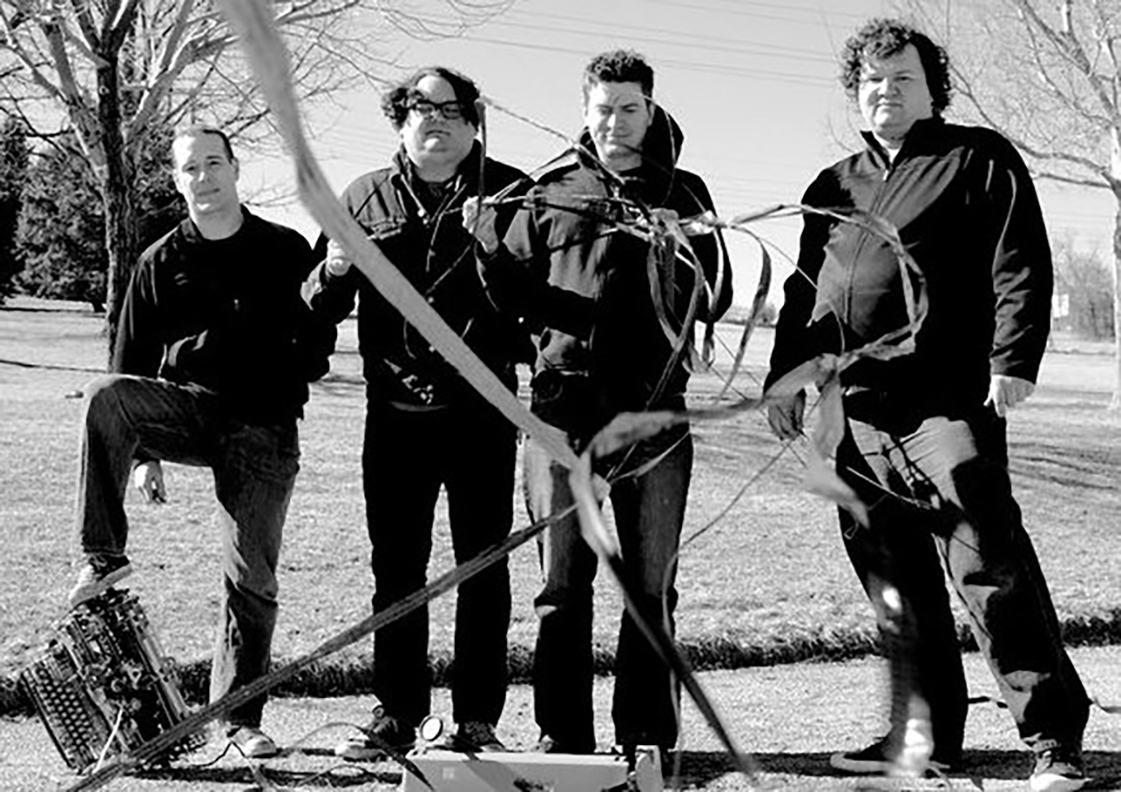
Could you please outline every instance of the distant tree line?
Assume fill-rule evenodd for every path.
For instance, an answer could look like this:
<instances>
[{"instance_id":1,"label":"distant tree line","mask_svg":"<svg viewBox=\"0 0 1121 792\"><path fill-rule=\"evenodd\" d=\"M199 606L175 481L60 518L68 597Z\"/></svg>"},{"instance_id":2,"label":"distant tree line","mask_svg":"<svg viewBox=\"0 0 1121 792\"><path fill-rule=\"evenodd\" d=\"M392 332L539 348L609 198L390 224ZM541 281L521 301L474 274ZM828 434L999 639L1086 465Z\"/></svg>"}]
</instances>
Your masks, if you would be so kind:
<instances>
[{"instance_id":1,"label":"distant tree line","mask_svg":"<svg viewBox=\"0 0 1121 792\"><path fill-rule=\"evenodd\" d=\"M1055 304L1053 312L1053 326L1057 329L1067 330L1080 337L1097 340L1115 340L1114 291L1110 264L1103 260L1097 252L1076 251L1069 242L1059 241L1054 244L1055 282Z\"/></svg>"},{"instance_id":2,"label":"distant tree line","mask_svg":"<svg viewBox=\"0 0 1121 792\"><path fill-rule=\"evenodd\" d=\"M14 294L89 303L95 311L105 310L109 258L105 243L104 202L94 175L72 136L62 135L40 150L32 150L21 122L9 117L0 129L0 302ZM173 227L185 213L169 171L170 133L152 136L136 165L134 189L138 198L137 229L141 250Z\"/></svg>"}]
</instances>

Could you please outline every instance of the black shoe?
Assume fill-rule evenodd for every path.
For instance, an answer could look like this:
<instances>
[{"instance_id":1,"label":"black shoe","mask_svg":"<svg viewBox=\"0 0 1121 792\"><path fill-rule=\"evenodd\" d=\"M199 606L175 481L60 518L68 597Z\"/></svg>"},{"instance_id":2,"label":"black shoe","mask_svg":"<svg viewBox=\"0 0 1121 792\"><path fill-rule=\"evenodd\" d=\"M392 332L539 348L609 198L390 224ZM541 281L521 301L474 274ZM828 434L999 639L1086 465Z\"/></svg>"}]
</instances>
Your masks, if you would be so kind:
<instances>
[{"instance_id":1,"label":"black shoe","mask_svg":"<svg viewBox=\"0 0 1121 792\"><path fill-rule=\"evenodd\" d=\"M834 768L848 773L864 775L890 775L896 768L896 761L890 754L888 747L888 738L884 737L863 749L856 751L834 753L830 758L830 765ZM937 773L945 774L953 772L959 767L961 760L960 753L949 754L936 748L928 763L928 769Z\"/></svg>"},{"instance_id":2,"label":"black shoe","mask_svg":"<svg viewBox=\"0 0 1121 792\"><path fill-rule=\"evenodd\" d=\"M350 738L338 744L334 750L335 755L349 760L362 761L370 761L384 758L394 753L403 754L414 748L416 743L416 729L387 713L383 707L379 706L374 709L370 723L362 729L363 735Z\"/></svg>"},{"instance_id":3,"label":"black shoe","mask_svg":"<svg viewBox=\"0 0 1121 792\"><path fill-rule=\"evenodd\" d=\"M446 739L440 747L447 750L465 753L502 752L507 750L505 745L498 739L494 726L488 723L480 721L468 721L458 725L455 733Z\"/></svg>"},{"instance_id":4,"label":"black shoe","mask_svg":"<svg viewBox=\"0 0 1121 792\"><path fill-rule=\"evenodd\" d=\"M1058 746L1039 752L1036 756L1036 763L1029 784L1032 792L1072 792L1081 788L1089 780L1084 773L1080 747L1075 746Z\"/></svg>"}]
</instances>

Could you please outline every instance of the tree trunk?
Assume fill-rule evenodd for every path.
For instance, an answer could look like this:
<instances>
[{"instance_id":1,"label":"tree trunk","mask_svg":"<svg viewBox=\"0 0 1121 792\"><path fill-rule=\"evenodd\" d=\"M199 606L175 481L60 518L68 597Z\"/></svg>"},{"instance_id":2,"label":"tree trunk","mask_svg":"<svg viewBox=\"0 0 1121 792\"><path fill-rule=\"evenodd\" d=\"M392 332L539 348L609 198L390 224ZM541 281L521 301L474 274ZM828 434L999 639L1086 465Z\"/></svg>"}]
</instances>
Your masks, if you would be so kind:
<instances>
[{"instance_id":1,"label":"tree trunk","mask_svg":"<svg viewBox=\"0 0 1121 792\"><path fill-rule=\"evenodd\" d=\"M1114 411L1121 411L1121 192L1115 188L1115 196L1118 203L1115 219L1113 239L1113 325L1115 365L1115 384L1112 398L1108 409Z\"/></svg>"},{"instance_id":2,"label":"tree trunk","mask_svg":"<svg viewBox=\"0 0 1121 792\"><path fill-rule=\"evenodd\" d=\"M119 84L116 52L110 57L104 56L107 64L96 72L99 92L98 114L105 160L104 168L99 169L105 220L105 235L108 258L106 291L105 334L108 340L107 367L111 361L116 339L118 319L137 253L136 219L131 186L134 164L129 159L123 136Z\"/></svg>"}]
</instances>

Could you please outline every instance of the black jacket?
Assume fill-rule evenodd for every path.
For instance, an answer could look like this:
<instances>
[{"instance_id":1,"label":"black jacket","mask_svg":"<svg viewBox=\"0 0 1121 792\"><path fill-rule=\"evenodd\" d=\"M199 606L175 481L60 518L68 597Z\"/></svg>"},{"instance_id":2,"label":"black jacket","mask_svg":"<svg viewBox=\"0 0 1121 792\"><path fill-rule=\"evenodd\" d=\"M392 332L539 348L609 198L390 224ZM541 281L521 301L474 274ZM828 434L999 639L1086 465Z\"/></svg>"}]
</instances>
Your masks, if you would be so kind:
<instances>
[{"instance_id":1,"label":"black jacket","mask_svg":"<svg viewBox=\"0 0 1121 792\"><path fill-rule=\"evenodd\" d=\"M703 179L676 166L684 134L670 116L657 107L643 145L643 165L612 180L594 158L594 147L586 129L581 136L582 149L575 149L560 158L539 180L496 253L479 262L488 293L504 312L524 318L537 340L534 399L537 410L550 376L586 375L594 391L594 404L584 419L595 427L619 413L680 404L688 379L687 354L667 371L672 345L658 318L649 270L655 258L659 263L659 290L675 332L681 327L698 272L670 250L652 250L649 242L622 228L640 218L637 206L674 209L682 220L713 211L713 203ZM695 318L716 320L726 310L732 299L731 269L721 234L711 231L688 238L704 278L712 288L720 281L721 289L712 305L702 302Z\"/></svg>"},{"instance_id":2,"label":"black jacket","mask_svg":"<svg viewBox=\"0 0 1121 792\"><path fill-rule=\"evenodd\" d=\"M249 423L264 424L287 421L300 417L308 396L308 384L328 372L328 357L335 341L335 325L315 320L300 296L301 285L313 265L309 244L299 232L264 220L243 209L245 222L233 236L220 240L206 240L188 218L141 254L123 304L111 370L117 373L163 378L213 391L232 415Z\"/></svg>"},{"instance_id":3,"label":"black jacket","mask_svg":"<svg viewBox=\"0 0 1121 792\"><path fill-rule=\"evenodd\" d=\"M983 403L991 374L1004 374L1035 381L1048 334L1053 275L1048 239L1035 189L1023 161L1009 142L989 129L948 124L934 118L915 122L893 164L871 135L866 134L867 149L822 171L806 192L803 203L818 208L867 210L892 224L923 274L929 299L929 312L915 340L915 352L886 361L861 361L847 371L843 381L899 396L917 405L934 407ZM785 283L785 301L777 324L768 385L805 360L822 353L855 349L907 324L899 262L885 241L862 227L807 213L802 234L797 270Z\"/></svg>"},{"instance_id":4,"label":"black jacket","mask_svg":"<svg viewBox=\"0 0 1121 792\"><path fill-rule=\"evenodd\" d=\"M473 236L461 226L463 202L479 193L481 147L477 142L444 196L430 196L403 151L398 151L391 166L361 176L348 187L341 200L376 245L495 374L515 388L514 361L527 355L528 338L513 320L499 316L484 295L475 264ZM327 238L321 236L315 248L320 264L311 275L305 295L313 310L338 323L353 310L358 296L358 340L370 397L419 406L439 406L463 398L474 398L473 389L425 340L355 267L339 278L330 275L325 266ZM529 179L521 171L487 157L481 174L487 195ZM505 229L513 208L500 212L500 229Z\"/></svg>"}]
</instances>

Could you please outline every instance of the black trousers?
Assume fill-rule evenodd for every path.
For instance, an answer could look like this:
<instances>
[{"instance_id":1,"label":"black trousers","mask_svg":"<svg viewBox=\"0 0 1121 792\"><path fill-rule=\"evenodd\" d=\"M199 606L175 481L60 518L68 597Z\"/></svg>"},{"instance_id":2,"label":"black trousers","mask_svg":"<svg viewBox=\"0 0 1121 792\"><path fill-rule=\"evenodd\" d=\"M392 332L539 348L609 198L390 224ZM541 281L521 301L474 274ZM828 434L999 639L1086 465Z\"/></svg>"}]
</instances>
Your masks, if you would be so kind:
<instances>
[{"instance_id":1,"label":"black trousers","mask_svg":"<svg viewBox=\"0 0 1121 792\"><path fill-rule=\"evenodd\" d=\"M846 548L866 590L873 595L884 583L897 589L908 624L899 624L900 611L885 605L882 597L871 597L884 641L910 630L916 637L912 683L930 707L936 752L949 757L960 751L967 708L966 687L943 569L968 612L974 634L1025 743L1036 752L1058 745L1079 745L1088 714L1088 696L1062 644L1057 617L1032 544L1023 527L1020 509L1013 497L1009 477L1005 421L990 410L981 407L948 415L907 416L851 414L837 456L837 471L868 508L868 527L843 519Z\"/></svg>"},{"instance_id":2,"label":"black trousers","mask_svg":"<svg viewBox=\"0 0 1121 792\"><path fill-rule=\"evenodd\" d=\"M516 429L491 406L480 400L466 401L434 411L415 412L372 399L368 406L363 457L363 478L375 589L373 608L377 612L424 586L431 548L434 511L441 485L446 488L451 535L457 565L507 537L512 525ZM507 640L511 602L508 566L504 558L459 587L457 594L452 692L454 721L499 722L506 694ZM374 692L389 713L415 726L430 711L430 678L428 664L428 608L422 607L374 634Z\"/></svg>"}]
</instances>

